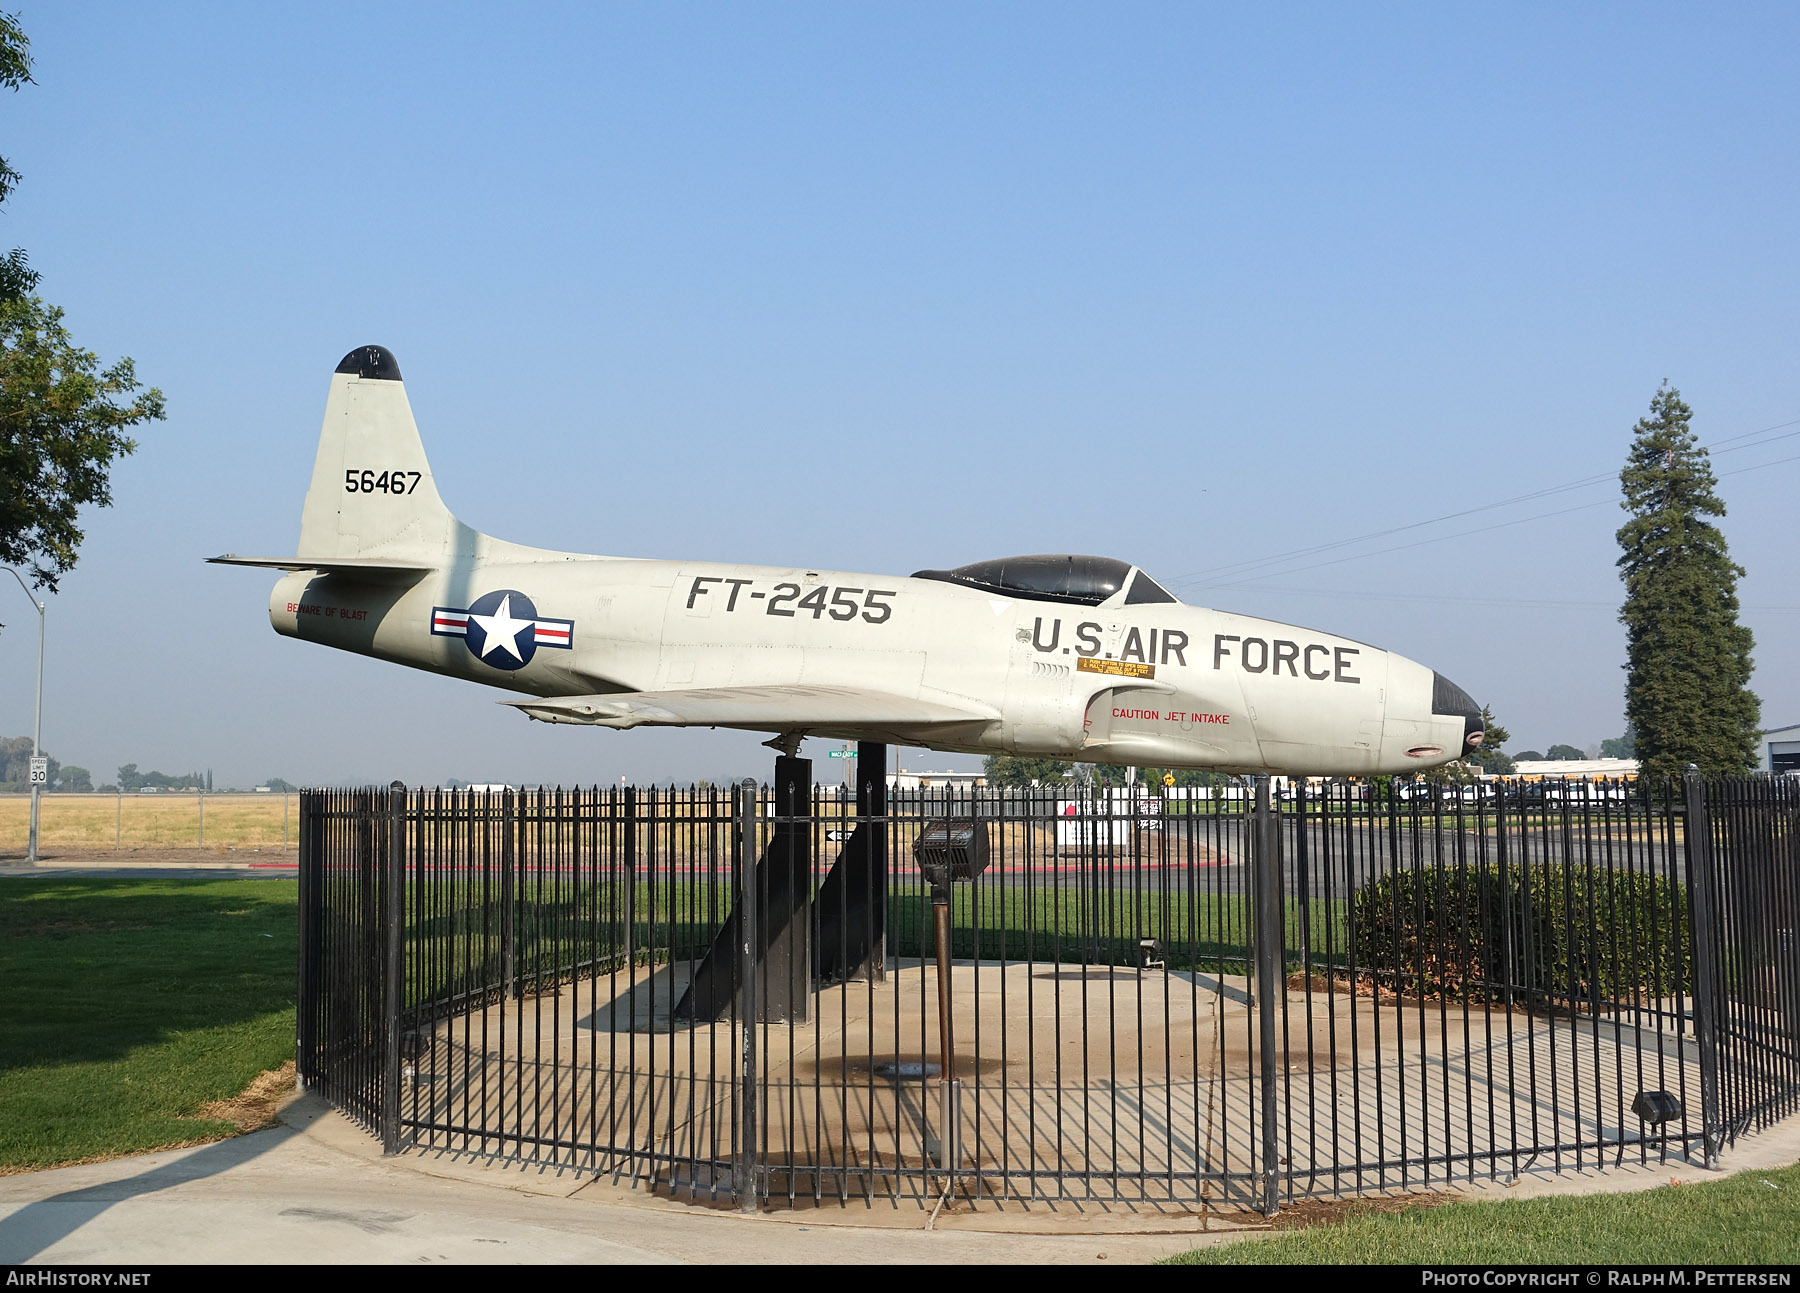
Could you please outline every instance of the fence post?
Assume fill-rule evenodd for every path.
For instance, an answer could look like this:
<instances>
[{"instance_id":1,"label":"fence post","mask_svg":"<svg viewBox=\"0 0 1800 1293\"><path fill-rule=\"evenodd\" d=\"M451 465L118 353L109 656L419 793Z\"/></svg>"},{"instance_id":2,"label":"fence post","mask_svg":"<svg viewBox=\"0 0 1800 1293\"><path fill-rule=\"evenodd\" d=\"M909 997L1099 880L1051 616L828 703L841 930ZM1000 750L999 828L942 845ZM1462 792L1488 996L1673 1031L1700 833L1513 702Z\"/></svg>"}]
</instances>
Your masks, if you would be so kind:
<instances>
[{"instance_id":1,"label":"fence post","mask_svg":"<svg viewBox=\"0 0 1800 1293\"><path fill-rule=\"evenodd\" d=\"M197 790L198 815L197 834L197 848L204 848L204 790Z\"/></svg>"},{"instance_id":2,"label":"fence post","mask_svg":"<svg viewBox=\"0 0 1800 1293\"><path fill-rule=\"evenodd\" d=\"M1690 764L1683 778L1684 812L1684 849L1687 866L1690 925L1694 973L1693 996L1695 1036L1698 1043L1702 1108L1702 1135L1706 1166L1716 1169L1722 1140L1717 1039L1717 974L1711 836L1705 784L1695 765Z\"/></svg>"},{"instance_id":3,"label":"fence post","mask_svg":"<svg viewBox=\"0 0 1800 1293\"><path fill-rule=\"evenodd\" d=\"M1256 777L1253 813L1254 906L1252 931L1255 962L1254 989L1258 1015L1261 1115L1261 1211L1274 1216L1279 1206L1279 1144L1276 1035L1278 997L1284 990L1281 979L1284 951L1279 824L1271 799L1270 776L1261 773Z\"/></svg>"},{"instance_id":4,"label":"fence post","mask_svg":"<svg viewBox=\"0 0 1800 1293\"><path fill-rule=\"evenodd\" d=\"M515 810L514 792L509 785L500 792L500 892L501 912L500 929L503 987L505 998L523 997L522 986L517 970L516 899L518 888L516 841L514 832ZM483 792L490 821L495 798L493 792ZM632 926L627 923L627 944L629 949ZM627 891L635 889L635 874Z\"/></svg>"},{"instance_id":5,"label":"fence post","mask_svg":"<svg viewBox=\"0 0 1800 1293\"><path fill-rule=\"evenodd\" d=\"M759 895L756 891L758 785L754 780L746 779L737 786L733 828L739 886L737 909L740 913L739 1019L741 1030L740 1118L733 1176L741 1212L759 1212L759 1193L756 1175L758 1131L757 1106L758 1066L756 1029L760 1011L757 996L758 983Z\"/></svg>"},{"instance_id":6,"label":"fence post","mask_svg":"<svg viewBox=\"0 0 1800 1293\"><path fill-rule=\"evenodd\" d=\"M308 830L306 818L303 814L296 875L297 887L297 936L298 953L296 1005L296 1088L305 1091L313 1071L315 1034L313 1025L315 1004L318 991L315 949L319 935L315 904L317 900L317 868L308 864L311 853L309 846L316 837Z\"/></svg>"},{"instance_id":7,"label":"fence post","mask_svg":"<svg viewBox=\"0 0 1800 1293\"><path fill-rule=\"evenodd\" d=\"M404 1005L404 963L406 835L407 792L403 782L395 780L389 788L387 810L386 872L382 889L385 936L385 966L383 1000L384 1052L381 1128L384 1155L395 1155L401 1148L401 1028Z\"/></svg>"}]
</instances>

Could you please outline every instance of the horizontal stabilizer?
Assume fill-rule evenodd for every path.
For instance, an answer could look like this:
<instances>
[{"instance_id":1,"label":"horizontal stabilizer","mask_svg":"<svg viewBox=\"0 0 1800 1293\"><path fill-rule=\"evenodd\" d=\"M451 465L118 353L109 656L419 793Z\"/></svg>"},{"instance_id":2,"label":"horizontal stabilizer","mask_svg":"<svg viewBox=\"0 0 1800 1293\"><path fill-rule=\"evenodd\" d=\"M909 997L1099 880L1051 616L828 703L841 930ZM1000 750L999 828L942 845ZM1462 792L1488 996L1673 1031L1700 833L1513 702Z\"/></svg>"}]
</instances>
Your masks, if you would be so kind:
<instances>
[{"instance_id":1,"label":"horizontal stabilizer","mask_svg":"<svg viewBox=\"0 0 1800 1293\"><path fill-rule=\"evenodd\" d=\"M857 727L894 727L987 722L996 715L867 689L837 686L794 684L549 697L504 702L541 721L603 726L622 729L644 726L719 726L771 731Z\"/></svg>"},{"instance_id":2,"label":"horizontal stabilizer","mask_svg":"<svg viewBox=\"0 0 1800 1293\"><path fill-rule=\"evenodd\" d=\"M371 579L415 579L431 572L435 567L378 558L338 557L307 558L303 557L240 557L233 553L207 559L210 564L223 564L291 571L316 570L324 574L339 574Z\"/></svg>"}]
</instances>

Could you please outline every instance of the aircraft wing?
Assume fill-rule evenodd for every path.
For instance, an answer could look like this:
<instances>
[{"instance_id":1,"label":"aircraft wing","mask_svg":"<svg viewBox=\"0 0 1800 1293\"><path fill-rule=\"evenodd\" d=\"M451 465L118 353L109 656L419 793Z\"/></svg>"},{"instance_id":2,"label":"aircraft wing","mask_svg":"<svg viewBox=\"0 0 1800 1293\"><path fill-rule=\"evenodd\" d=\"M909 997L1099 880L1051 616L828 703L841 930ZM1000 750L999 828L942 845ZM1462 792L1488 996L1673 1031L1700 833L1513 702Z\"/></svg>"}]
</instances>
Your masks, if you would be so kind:
<instances>
[{"instance_id":1,"label":"aircraft wing","mask_svg":"<svg viewBox=\"0 0 1800 1293\"><path fill-rule=\"evenodd\" d=\"M622 729L644 726L718 726L770 731L854 727L906 727L987 722L998 715L867 689L842 686L791 684L548 697L503 702L541 721L603 726Z\"/></svg>"},{"instance_id":2,"label":"aircraft wing","mask_svg":"<svg viewBox=\"0 0 1800 1293\"><path fill-rule=\"evenodd\" d=\"M368 579L416 577L429 573L434 567L367 557L242 557L228 553L207 560L209 564L223 564L291 571L316 570L324 574L348 575Z\"/></svg>"}]
</instances>

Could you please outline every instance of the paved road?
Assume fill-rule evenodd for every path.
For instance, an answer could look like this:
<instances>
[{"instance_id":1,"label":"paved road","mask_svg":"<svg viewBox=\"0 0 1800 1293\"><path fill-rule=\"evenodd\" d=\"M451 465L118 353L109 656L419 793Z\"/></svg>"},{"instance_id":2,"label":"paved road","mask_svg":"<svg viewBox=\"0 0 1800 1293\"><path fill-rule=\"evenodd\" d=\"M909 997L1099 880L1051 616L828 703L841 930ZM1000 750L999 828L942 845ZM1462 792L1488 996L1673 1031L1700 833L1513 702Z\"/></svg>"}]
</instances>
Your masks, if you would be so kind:
<instances>
[{"instance_id":1,"label":"paved road","mask_svg":"<svg viewBox=\"0 0 1800 1293\"><path fill-rule=\"evenodd\" d=\"M119 854L109 850L90 853L55 853L33 865L21 857L0 859L0 878L161 878L214 879L229 878L295 878L298 872L294 853L262 852L223 853L203 850L143 851L130 850Z\"/></svg>"}]
</instances>

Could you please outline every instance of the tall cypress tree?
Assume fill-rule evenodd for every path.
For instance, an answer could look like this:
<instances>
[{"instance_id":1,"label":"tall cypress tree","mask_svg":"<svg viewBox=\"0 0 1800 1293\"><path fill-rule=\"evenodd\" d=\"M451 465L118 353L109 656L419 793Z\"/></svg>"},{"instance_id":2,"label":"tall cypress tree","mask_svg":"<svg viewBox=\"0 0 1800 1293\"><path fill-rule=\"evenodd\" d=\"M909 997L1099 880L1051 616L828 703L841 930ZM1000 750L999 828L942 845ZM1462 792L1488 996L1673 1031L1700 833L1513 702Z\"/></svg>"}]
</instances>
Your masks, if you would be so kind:
<instances>
[{"instance_id":1,"label":"tall cypress tree","mask_svg":"<svg viewBox=\"0 0 1800 1293\"><path fill-rule=\"evenodd\" d=\"M1738 622L1737 579L1745 572L1730 559L1723 533L1706 518L1726 515L1707 453L1689 428L1692 410L1666 381L1652 400L1649 416L1638 421L1622 478L1623 506L1631 518L1616 534L1623 553L1618 562L1627 593L1619 618L1627 630L1626 711L1644 772L1653 776L1677 775L1691 762L1707 773L1741 773L1752 765L1761 708L1750 688L1752 633Z\"/></svg>"}]
</instances>

